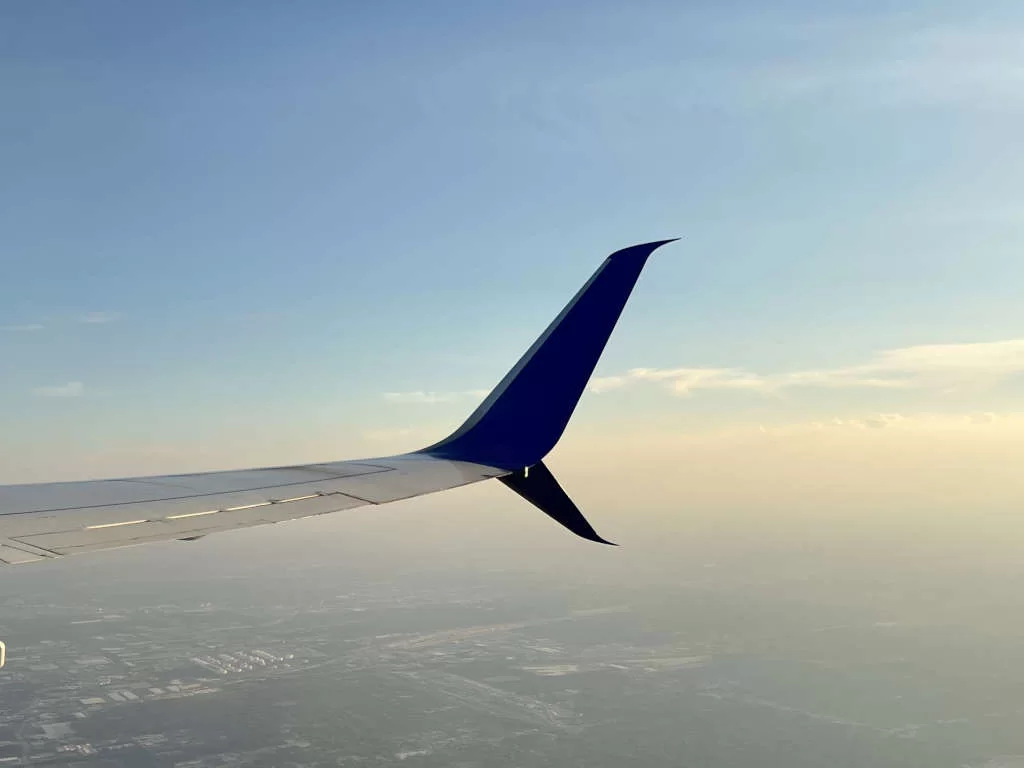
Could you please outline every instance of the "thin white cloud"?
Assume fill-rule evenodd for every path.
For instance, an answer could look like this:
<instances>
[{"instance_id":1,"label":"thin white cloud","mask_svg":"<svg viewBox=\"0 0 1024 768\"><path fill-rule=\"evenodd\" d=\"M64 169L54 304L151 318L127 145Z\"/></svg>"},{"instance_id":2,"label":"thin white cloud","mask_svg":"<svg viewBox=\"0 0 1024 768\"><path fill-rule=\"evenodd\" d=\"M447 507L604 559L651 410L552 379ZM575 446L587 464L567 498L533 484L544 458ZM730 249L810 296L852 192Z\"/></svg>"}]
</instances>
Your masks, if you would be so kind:
<instances>
[{"instance_id":1,"label":"thin white cloud","mask_svg":"<svg viewBox=\"0 0 1024 768\"><path fill-rule=\"evenodd\" d=\"M924 412L911 414L891 413L879 413L865 416L845 417L836 417L826 421L812 421L770 426L759 425L758 429L759 433L777 436L809 431L888 429L898 429L906 431L918 431L924 428L930 429L971 428L988 426L1005 419L992 412L978 412L957 414Z\"/></svg>"},{"instance_id":2,"label":"thin white cloud","mask_svg":"<svg viewBox=\"0 0 1024 768\"><path fill-rule=\"evenodd\" d=\"M43 386L33 389L32 393L37 396L43 397L62 398L73 398L82 396L85 391L83 383L79 381L72 381L64 384Z\"/></svg>"},{"instance_id":3,"label":"thin white cloud","mask_svg":"<svg viewBox=\"0 0 1024 768\"><path fill-rule=\"evenodd\" d=\"M117 319L118 313L107 311L95 311L86 313L78 318L78 322L85 324L104 324L112 322Z\"/></svg>"},{"instance_id":4,"label":"thin white cloud","mask_svg":"<svg viewBox=\"0 0 1024 768\"><path fill-rule=\"evenodd\" d=\"M450 431L450 425L442 423L433 425L421 425L414 427L402 427L373 429L362 432L362 436L366 441L376 443L387 443L395 445L409 445L415 443L425 444L436 441L438 437Z\"/></svg>"},{"instance_id":5,"label":"thin white cloud","mask_svg":"<svg viewBox=\"0 0 1024 768\"><path fill-rule=\"evenodd\" d=\"M406 438L413 434L413 430L409 428L395 428L391 429L380 429L364 431L363 435L366 440L386 442Z\"/></svg>"},{"instance_id":6,"label":"thin white cloud","mask_svg":"<svg viewBox=\"0 0 1024 768\"><path fill-rule=\"evenodd\" d=\"M882 413L874 415L858 418L834 418L829 424L824 426L845 427L859 429L881 429L902 424L908 421L908 417L898 413Z\"/></svg>"},{"instance_id":7,"label":"thin white cloud","mask_svg":"<svg viewBox=\"0 0 1024 768\"><path fill-rule=\"evenodd\" d=\"M481 399L487 395L487 390L465 390L467 391L444 392L429 392L423 391L401 392L388 392L383 394L383 398L391 402L404 403L433 404L457 401L467 399Z\"/></svg>"},{"instance_id":8,"label":"thin white cloud","mask_svg":"<svg viewBox=\"0 0 1024 768\"><path fill-rule=\"evenodd\" d=\"M784 62L765 62L738 87L746 87L760 97L791 101L801 99L829 99L845 105L906 107L911 106L968 103L1020 103L1024 72L1024 58L1016 29L986 24L959 23L912 28L898 25L887 28L869 25L850 30L837 25L832 34L817 34L816 41Z\"/></svg>"},{"instance_id":9,"label":"thin white cloud","mask_svg":"<svg viewBox=\"0 0 1024 768\"><path fill-rule=\"evenodd\" d=\"M28 323L24 324L17 324L0 326L0 330L14 332L32 332L42 330L46 327L42 324L38 323Z\"/></svg>"},{"instance_id":10,"label":"thin white cloud","mask_svg":"<svg viewBox=\"0 0 1024 768\"><path fill-rule=\"evenodd\" d=\"M850 388L940 390L948 391L963 388L989 388L1024 372L1024 338L997 342L921 345L883 351L867 362L859 365L763 374L736 368L678 368L666 369L638 368L621 375L595 378L589 388L594 392L605 392L641 382L663 382L676 394L686 397L700 390L729 390L773 394L796 388Z\"/></svg>"}]
</instances>

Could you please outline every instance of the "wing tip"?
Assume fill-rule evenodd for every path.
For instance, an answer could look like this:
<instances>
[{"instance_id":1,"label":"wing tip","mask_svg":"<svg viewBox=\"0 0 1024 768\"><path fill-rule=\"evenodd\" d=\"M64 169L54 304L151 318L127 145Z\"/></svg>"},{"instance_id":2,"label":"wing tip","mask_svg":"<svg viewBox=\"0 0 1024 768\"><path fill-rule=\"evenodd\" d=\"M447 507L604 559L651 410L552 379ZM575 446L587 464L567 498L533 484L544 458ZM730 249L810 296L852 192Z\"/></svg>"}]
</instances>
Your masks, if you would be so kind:
<instances>
[{"instance_id":1,"label":"wing tip","mask_svg":"<svg viewBox=\"0 0 1024 768\"><path fill-rule=\"evenodd\" d=\"M620 260L630 258L645 258L659 248L667 244L679 241L680 237L666 239L638 244L621 249L611 254L608 258Z\"/></svg>"}]
</instances>

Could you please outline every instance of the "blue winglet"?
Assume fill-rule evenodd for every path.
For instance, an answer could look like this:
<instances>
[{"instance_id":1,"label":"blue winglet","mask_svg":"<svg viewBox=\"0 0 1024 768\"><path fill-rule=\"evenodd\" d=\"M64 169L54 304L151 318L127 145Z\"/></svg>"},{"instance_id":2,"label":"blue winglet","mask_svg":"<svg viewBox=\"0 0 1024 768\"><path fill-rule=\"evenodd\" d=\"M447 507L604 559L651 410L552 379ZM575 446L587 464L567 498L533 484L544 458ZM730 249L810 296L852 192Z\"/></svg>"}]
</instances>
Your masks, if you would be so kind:
<instances>
[{"instance_id":1,"label":"blue winglet","mask_svg":"<svg viewBox=\"0 0 1024 768\"><path fill-rule=\"evenodd\" d=\"M610 255L519 361L464 423L449 437L419 452L443 458L470 462L512 470L519 470L536 464L555 446L567 424L650 253L673 239L637 245L616 252Z\"/></svg>"},{"instance_id":2,"label":"blue winglet","mask_svg":"<svg viewBox=\"0 0 1024 768\"><path fill-rule=\"evenodd\" d=\"M521 470L499 478L501 482L572 532L581 537L590 541L616 546L599 535L568 496L542 461L527 469Z\"/></svg>"}]
</instances>

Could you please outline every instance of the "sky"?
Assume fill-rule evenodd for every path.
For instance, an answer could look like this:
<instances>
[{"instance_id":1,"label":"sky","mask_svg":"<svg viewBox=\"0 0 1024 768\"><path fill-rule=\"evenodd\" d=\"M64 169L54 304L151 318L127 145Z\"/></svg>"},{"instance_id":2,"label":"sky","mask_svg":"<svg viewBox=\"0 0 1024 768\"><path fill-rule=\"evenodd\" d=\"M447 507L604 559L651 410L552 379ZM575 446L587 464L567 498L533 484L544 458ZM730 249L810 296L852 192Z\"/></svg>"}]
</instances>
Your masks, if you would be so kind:
<instances>
[{"instance_id":1,"label":"sky","mask_svg":"<svg viewBox=\"0 0 1024 768\"><path fill-rule=\"evenodd\" d=\"M0 7L0 434L0 482L27 482L355 458L412 450L445 435L470 412L609 252L638 242L681 237L651 258L552 465L600 508L629 497L649 508L807 509L1014 510L1024 486L1016 469L1024 457L1024 182L1024 8L1015 2L649 2L389 3L69 3L38 0Z\"/></svg>"}]
</instances>

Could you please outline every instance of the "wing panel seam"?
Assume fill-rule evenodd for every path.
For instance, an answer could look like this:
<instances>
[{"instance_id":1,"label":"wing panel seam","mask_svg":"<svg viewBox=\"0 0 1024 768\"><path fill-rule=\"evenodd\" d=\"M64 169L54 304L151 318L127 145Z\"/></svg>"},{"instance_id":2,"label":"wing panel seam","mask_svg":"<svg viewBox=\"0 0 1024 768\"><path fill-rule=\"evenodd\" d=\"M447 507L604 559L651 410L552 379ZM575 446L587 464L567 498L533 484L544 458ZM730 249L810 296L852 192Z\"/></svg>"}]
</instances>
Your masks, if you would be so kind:
<instances>
[{"instance_id":1,"label":"wing panel seam","mask_svg":"<svg viewBox=\"0 0 1024 768\"><path fill-rule=\"evenodd\" d=\"M238 493L249 493L257 491L288 487L307 484L314 482L323 482L323 480L305 480L291 483L284 483L233 490L221 491L145 500L139 500L79 506L52 508L41 508L9 512L0 512L0 517L13 516L31 514L111 508L201 498ZM342 476L337 476L331 479L344 480L396 471L390 467L383 467L374 471ZM374 502L353 496L351 497L369 504Z\"/></svg>"}]
</instances>

